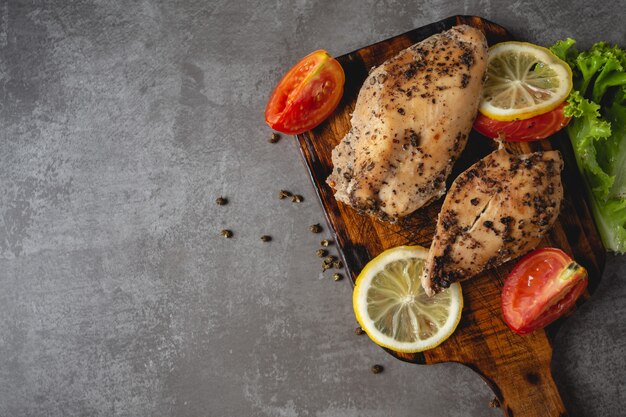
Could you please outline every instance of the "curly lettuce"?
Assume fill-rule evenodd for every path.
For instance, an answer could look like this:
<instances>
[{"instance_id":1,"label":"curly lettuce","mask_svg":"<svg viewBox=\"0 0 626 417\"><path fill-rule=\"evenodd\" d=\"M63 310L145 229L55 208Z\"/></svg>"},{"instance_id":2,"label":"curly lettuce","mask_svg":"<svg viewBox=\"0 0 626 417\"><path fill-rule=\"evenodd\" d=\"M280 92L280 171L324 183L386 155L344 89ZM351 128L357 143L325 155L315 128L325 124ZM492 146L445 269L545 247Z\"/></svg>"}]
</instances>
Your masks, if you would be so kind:
<instances>
[{"instance_id":1,"label":"curly lettuce","mask_svg":"<svg viewBox=\"0 0 626 417\"><path fill-rule=\"evenodd\" d=\"M599 42L593 45L588 51L579 52L574 48L575 40L568 38L553 45L550 50L569 64L574 76L574 88L568 99L568 104L565 108L565 115L573 117L567 129L574 151L578 167L585 181L593 214L605 248L620 253L626 253L626 52L618 47Z\"/></svg>"}]
</instances>

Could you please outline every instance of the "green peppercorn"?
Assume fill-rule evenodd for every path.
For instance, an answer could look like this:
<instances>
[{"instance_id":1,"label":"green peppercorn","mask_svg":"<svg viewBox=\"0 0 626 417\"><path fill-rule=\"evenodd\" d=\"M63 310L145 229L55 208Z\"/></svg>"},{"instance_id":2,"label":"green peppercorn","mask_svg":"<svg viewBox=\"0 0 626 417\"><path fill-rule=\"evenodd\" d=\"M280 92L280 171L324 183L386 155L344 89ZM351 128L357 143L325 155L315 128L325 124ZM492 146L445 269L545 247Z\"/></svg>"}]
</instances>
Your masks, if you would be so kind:
<instances>
[{"instance_id":1,"label":"green peppercorn","mask_svg":"<svg viewBox=\"0 0 626 417\"><path fill-rule=\"evenodd\" d=\"M372 373L377 374L382 373L384 369L382 365L377 364L373 366L372 365L371 371Z\"/></svg>"}]
</instances>

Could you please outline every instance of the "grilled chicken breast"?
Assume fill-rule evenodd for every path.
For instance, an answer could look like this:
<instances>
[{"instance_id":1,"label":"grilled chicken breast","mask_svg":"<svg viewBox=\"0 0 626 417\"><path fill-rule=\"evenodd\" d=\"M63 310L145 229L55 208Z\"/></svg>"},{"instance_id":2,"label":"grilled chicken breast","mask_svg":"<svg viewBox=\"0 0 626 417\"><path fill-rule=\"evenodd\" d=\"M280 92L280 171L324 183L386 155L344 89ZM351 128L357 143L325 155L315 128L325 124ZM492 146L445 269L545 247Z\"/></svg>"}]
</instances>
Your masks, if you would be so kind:
<instances>
[{"instance_id":1,"label":"grilled chicken breast","mask_svg":"<svg viewBox=\"0 0 626 417\"><path fill-rule=\"evenodd\" d=\"M555 221L559 213L563 192L560 175L563 164L559 151L538 152L524 155L511 155L503 148L483 158L460 175L453 183L445 199L439 215L435 234L425 266L422 284L427 294L432 295L454 282L471 278L484 270L498 266L533 249Z\"/></svg>"},{"instance_id":2,"label":"grilled chicken breast","mask_svg":"<svg viewBox=\"0 0 626 417\"><path fill-rule=\"evenodd\" d=\"M359 93L351 122L353 127L332 152L334 169L326 182L335 189L335 196L338 200L351 205L357 209L390 221L406 215L440 197L445 191L445 181L451 170L452 165L463 149L477 111L487 60L487 45L484 35L477 29L463 25L435 35L402 51L397 55L371 71Z\"/></svg>"}]
</instances>

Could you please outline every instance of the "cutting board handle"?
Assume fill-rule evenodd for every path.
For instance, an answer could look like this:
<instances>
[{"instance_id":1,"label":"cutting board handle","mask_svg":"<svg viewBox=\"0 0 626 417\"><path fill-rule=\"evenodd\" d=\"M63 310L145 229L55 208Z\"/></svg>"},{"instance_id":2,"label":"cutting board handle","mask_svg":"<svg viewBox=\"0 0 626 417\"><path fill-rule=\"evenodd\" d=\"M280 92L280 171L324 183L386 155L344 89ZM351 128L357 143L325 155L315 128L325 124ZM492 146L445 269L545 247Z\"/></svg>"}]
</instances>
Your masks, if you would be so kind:
<instances>
[{"instance_id":1,"label":"cutting board handle","mask_svg":"<svg viewBox=\"0 0 626 417\"><path fill-rule=\"evenodd\" d=\"M520 373L519 366L509 367L505 364L499 364L497 368L497 374L489 375L472 365L467 365L481 376L493 390L505 417L567 417L568 415L551 373L549 363L537 363L527 363L527 371Z\"/></svg>"}]
</instances>

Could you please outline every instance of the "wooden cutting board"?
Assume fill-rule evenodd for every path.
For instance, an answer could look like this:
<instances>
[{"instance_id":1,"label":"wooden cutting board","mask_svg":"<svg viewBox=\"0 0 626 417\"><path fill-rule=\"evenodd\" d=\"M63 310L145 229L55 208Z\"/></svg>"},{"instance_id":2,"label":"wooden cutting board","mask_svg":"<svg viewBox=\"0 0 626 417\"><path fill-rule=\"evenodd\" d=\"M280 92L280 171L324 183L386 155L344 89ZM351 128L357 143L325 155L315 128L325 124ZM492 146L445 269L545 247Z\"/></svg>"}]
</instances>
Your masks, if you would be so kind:
<instances>
[{"instance_id":1,"label":"wooden cutting board","mask_svg":"<svg viewBox=\"0 0 626 417\"><path fill-rule=\"evenodd\" d=\"M401 360L417 364L452 362L462 363L479 373L493 390L506 416L527 417L560 417L568 416L551 374L552 339L565 317L545 329L525 336L515 335L504 323L500 308L502 284L516 261L512 262L463 283L464 307L461 322L453 335L438 347L419 354L388 352ZM415 213L400 223L391 225L357 213L354 209L335 200L332 190L325 182L332 169L331 151L350 129L350 118L359 90L371 67L378 65L414 43L459 24L467 24L483 30L490 45L513 38L503 27L476 16L454 16L363 48L337 58L345 70L346 82L343 98L336 112L320 126L297 137L312 180L352 282L368 261L386 249L400 245L421 245L429 248L443 198ZM598 285L604 265L605 253L584 197L581 179L577 170L569 141L564 133L551 139L529 144L506 144L511 151L518 153L555 148L560 150L565 160L565 167L562 175L565 195L559 219L542 245L558 247L571 255L588 270L590 279L588 291L592 293ZM458 174L494 149L494 142L472 131L465 150L448 180L448 186ZM588 292L578 303L586 301L589 297Z\"/></svg>"}]
</instances>

